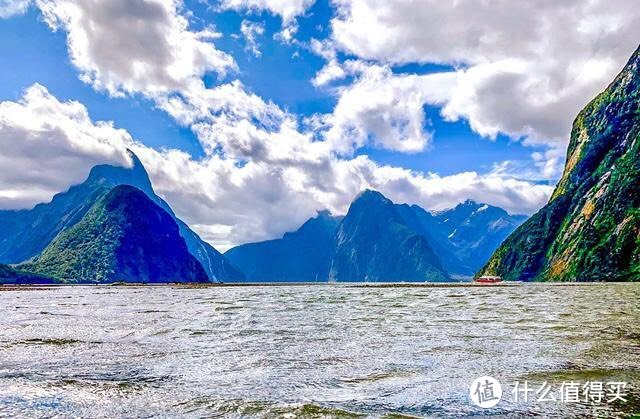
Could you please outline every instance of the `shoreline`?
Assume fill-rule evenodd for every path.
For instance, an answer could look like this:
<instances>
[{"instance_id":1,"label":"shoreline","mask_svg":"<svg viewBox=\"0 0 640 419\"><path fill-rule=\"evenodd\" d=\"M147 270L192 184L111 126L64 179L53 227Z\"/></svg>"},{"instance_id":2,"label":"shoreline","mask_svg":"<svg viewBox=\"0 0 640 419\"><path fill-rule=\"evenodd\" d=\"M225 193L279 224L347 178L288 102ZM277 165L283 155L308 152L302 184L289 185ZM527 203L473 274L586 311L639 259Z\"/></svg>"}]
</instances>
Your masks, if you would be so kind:
<instances>
[{"instance_id":1,"label":"shoreline","mask_svg":"<svg viewBox=\"0 0 640 419\"><path fill-rule=\"evenodd\" d=\"M579 286L596 286L608 284L629 284L634 282L530 282L506 282L492 284L469 282L430 282L418 283L398 282L394 283L350 282L257 282L235 283L156 283L150 284L140 283L94 284L90 283L78 284L0 284L0 291L39 291L72 287L126 288L145 288L168 287L183 289L223 288L244 287L305 287L309 286L355 288L371 288L375 289L382 288L498 288L541 285L574 287Z\"/></svg>"}]
</instances>

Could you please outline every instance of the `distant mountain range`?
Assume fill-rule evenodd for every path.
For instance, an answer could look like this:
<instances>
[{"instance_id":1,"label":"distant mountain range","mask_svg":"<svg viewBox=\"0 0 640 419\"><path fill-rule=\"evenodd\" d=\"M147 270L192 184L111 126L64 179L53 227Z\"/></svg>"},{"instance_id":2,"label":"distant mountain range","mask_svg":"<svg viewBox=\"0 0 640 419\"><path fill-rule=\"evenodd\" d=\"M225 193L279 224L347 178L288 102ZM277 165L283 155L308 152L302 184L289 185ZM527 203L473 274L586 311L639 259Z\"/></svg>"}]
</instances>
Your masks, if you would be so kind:
<instances>
[{"instance_id":1,"label":"distant mountain range","mask_svg":"<svg viewBox=\"0 0 640 419\"><path fill-rule=\"evenodd\" d=\"M297 230L278 239L238 246L222 255L196 235L154 191L145 168L134 154L130 153L132 164L130 168L104 165L94 167L84 182L54 196L50 203L38 204L31 210L0 211L0 282L58 282L71 283L146 282L234 282L419 281L447 281L460 275L470 276L497 246L525 217L510 215L498 208L469 201L443 212L432 214L415 205L396 205L378 192L367 190L356 197L345 217L333 216L328 211L321 211Z\"/></svg>"},{"instance_id":2,"label":"distant mountain range","mask_svg":"<svg viewBox=\"0 0 640 419\"><path fill-rule=\"evenodd\" d=\"M640 281L640 48L612 84L581 111L574 123L565 170L548 204L529 219L492 206L468 200L449 210L431 213L416 205L395 204L377 191L365 190L352 203L345 217L336 217L324 211L280 239L238 246L222 255L190 229L154 191L143 164L131 152L132 168L96 165L84 182L29 210L0 211L0 282L134 282L351 281L448 281L478 275L499 275L508 280L541 281Z\"/></svg>"},{"instance_id":3,"label":"distant mountain range","mask_svg":"<svg viewBox=\"0 0 640 419\"><path fill-rule=\"evenodd\" d=\"M360 281L382 282L387 281L435 281L448 281L449 277L426 237L411 227L395 204L378 192L367 190L358 196L351 205L347 214L340 224L334 238L331 266L328 280L353 282Z\"/></svg>"},{"instance_id":4,"label":"distant mountain range","mask_svg":"<svg viewBox=\"0 0 640 419\"><path fill-rule=\"evenodd\" d=\"M621 72L609 86L580 112L574 122L564 172L549 202L510 236L497 250L479 274L499 275L508 280L541 281L640 281L640 46Z\"/></svg>"},{"instance_id":5,"label":"distant mountain range","mask_svg":"<svg viewBox=\"0 0 640 419\"><path fill-rule=\"evenodd\" d=\"M115 187L121 185L130 185L141 191L177 224L180 235L184 241L190 254L197 259L211 282L243 280L245 275L210 245L199 238L184 222L177 218L165 201L155 194L147 173L143 165L134 154L130 153L133 164L130 168L107 165L95 166L83 183L71 187L68 191L55 195L51 202L36 205L33 209L14 211L0 211L0 264L17 264L25 262L39 255L63 232L71 228L81 221L94 204L111 191ZM181 280L177 272L167 272L166 275ZM139 281L143 280L145 276L140 276Z\"/></svg>"},{"instance_id":6,"label":"distant mountain range","mask_svg":"<svg viewBox=\"0 0 640 419\"><path fill-rule=\"evenodd\" d=\"M367 190L358 196L351 205L345 217L335 217L324 211L309 220L296 232L285 234L283 238L238 246L226 252L225 256L245 273L249 281L373 281L445 281L465 276L472 276L506 237L527 218L521 215L511 215L499 208L468 200L452 209L433 214L416 205L397 205L378 192Z\"/></svg>"}]
</instances>

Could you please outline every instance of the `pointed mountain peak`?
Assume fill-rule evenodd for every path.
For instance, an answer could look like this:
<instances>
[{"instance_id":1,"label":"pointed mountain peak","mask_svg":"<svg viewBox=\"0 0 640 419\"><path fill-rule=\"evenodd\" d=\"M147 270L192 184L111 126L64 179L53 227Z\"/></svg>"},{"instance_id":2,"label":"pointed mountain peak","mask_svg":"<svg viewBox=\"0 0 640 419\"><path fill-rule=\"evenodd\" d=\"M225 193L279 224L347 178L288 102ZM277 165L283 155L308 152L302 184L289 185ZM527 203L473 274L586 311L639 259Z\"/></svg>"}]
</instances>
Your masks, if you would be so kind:
<instances>
[{"instance_id":1,"label":"pointed mountain peak","mask_svg":"<svg viewBox=\"0 0 640 419\"><path fill-rule=\"evenodd\" d=\"M455 212L466 211L472 213L483 212L487 210L505 212L503 213L508 214L506 211L499 207L476 201L471 199L468 199L463 202L448 210L443 211L446 212L457 211Z\"/></svg>"},{"instance_id":2,"label":"pointed mountain peak","mask_svg":"<svg viewBox=\"0 0 640 419\"><path fill-rule=\"evenodd\" d=\"M370 189L366 189L357 195L353 202L363 201L368 202L374 202L389 203L393 202L387 198L381 193L375 190Z\"/></svg>"},{"instance_id":3,"label":"pointed mountain peak","mask_svg":"<svg viewBox=\"0 0 640 419\"><path fill-rule=\"evenodd\" d=\"M128 155L132 162L132 170L141 170L145 172L146 174L146 171L142 163L138 157L131 149L127 148L126 150Z\"/></svg>"},{"instance_id":4,"label":"pointed mountain peak","mask_svg":"<svg viewBox=\"0 0 640 419\"><path fill-rule=\"evenodd\" d=\"M91 170L87 180L88 183L105 183L109 185L116 185L125 184L134 186L150 194L153 194L153 189L147 172L143 164L134 152L127 148L127 152L131 161L130 167L122 166L117 166L106 164L94 166Z\"/></svg>"},{"instance_id":5,"label":"pointed mountain peak","mask_svg":"<svg viewBox=\"0 0 640 419\"><path fill-rule=\"evenodd\" d=\"M486 205L487 204L481 203L480 203L472 199L466 199L465 201L457 205L456 207L468 207L479 208Z\"/></svg>"},{"instance_id":6,"label":"pointed mountain peak","mask_svg":"<svg viewBox=\"0 0 640 419\"><path fill-rule=\"evenodd\" d=\"M453 207L436 212L435 214L439 216L443 215L448 217L454 214L467 216L485 205L470 199L466 199L465 201L459 203Z\"/></svg>"},{"instance_id":7,"label":"pointed mountain peak","mask_svg":"<svg viewBox=\"0 0 640 419\"><path fill-rule=\"evenodd\" d=\"M319 210L315 217L309 219L301 225L299 229L293 232L288 232L284 234L283 238L294 236L301 233L304 234L308 234L314 232L323 231L329 229L333 231L342 218L342 217L332 215L330 211L326 210Z\"/></svg>"},{"instance_id":8,"label":"pointed mountain peak","mask_svg":"<svg viewBox=\"0 0 640 419\"><path fill-rule=\"evenodd\" d=\"M370 189L366 189L357 196L351 204L348 210L347 216L350 214L359 214L363 215L368 213L368 217L372 217L375 212L376 217L387 218L397 216L394 203L379 192Z\"/></svg>"},{"instance_id":9,"label":"pointed mountain peak","mask_svg":"<svg viewBox=\"0 0 640 419\"><path fill-rule=\"evenodd\" d=\"M318 219L322 219L331 218L333 217L332 213L330 211L325 209L326 210L318 210L316 211L316 215L314 218Z\"/></svg>"},{"instance_id":10,"label":"pointed mountain peak","mask_svg":"<svg viewBox=\"0 0 640 419\"><path fill-rule=\"evenodd\" d=\"M187 245L179 231L179 227L173 217L156 204L142 191L130 185L118 185L96 201L78 223L60 233L37 257L23 265L29 270L54 277L64 282L110 282L122 280L128 282L208 282L208 276L199 261L189 253Z\"/></svg>"}]
</instances>

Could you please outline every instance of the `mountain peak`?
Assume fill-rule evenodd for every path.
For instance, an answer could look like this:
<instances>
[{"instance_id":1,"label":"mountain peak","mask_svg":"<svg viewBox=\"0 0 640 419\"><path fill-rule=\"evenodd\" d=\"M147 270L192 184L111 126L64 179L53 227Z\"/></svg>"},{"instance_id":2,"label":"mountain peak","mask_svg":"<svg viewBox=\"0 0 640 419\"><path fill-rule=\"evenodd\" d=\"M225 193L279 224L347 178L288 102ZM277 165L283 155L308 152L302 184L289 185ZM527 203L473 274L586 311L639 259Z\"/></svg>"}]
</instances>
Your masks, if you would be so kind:
<instances>
[{"instance_id":1,"label":"mountain peak","mask_svg":"<svg viewBox=\"0 0 640 419\"><path fill-rule=\"evenodd\" d=\"M324 209L325 210L318 210L316 211L316 215L314 218L320 219L321 218L325 219L327 218L331 218L333 217L332 213L328 210Z\"/></svg>"},{"instance_id":2,"label":"mountain peak","mask_svg":"<svg viewBox=\"0 0 640 419\"><path fill-rule=\"evenodd\" d=\"M402 216L402 212L411 207L396 205L379 192L367 189L354 200L336 232L334 240L334 252L329 277L330 281L443 281L449 278L425 236L414 230L411 223Z\"/></svg>"},{"instance_id":3,"label":"mountain peak","mask_svg":"<svg viewBox=\"0 0 640 419\"><path fill-rule=\"evenodd\" d=\"M105 183L112 186L115 185L125 184L135 186L149 194L153 194L153 189L147 172L141 161L133 151L126 149L131 161L130 167L124 166L118 166L107 164L97 165L92 168L86 182L89 183L96 183L100 184Z\"/></svg>"},{"instance_id":4,"label":"mountain peak","mask_svg":"<svg viewBox=\"0 0 640 419\"><path fill-rule=\"evenodd\" d=\"M478 208L483 206L484 204L471 199L466 199L466 200L456 205L454 208Z\"/></svg>"},{"instance_id":5,"label":"mountain peak","mask_svg":"<svg viewBox=\"0 0 640 419\"><path fill-rule=\"evenodd\" d=\"M43 252L25 265L30 271L54 277L65 282L111 282L120 280L130 282L171 282L175 281L208 282L208 277L202 266L188 250L186 243L179 233L179 228L172 216L154 202L142 191L130 185L118 185L95 202L78 223L60 233Z\"/></svg>"},{"instance_id":6,"label":"mountain peak","mask_svg":"<svg viewBox=\"0 0 640 419\"><path fill-rule=\"evenodd\" d=\"M242 273L232 265L216 250L204 241L176 216L168 204L155 193L144 165L132 150L127 150L130 160L128 167L105 164L93 167L84 183L70 187L68 191L56 194L50 203L37 205L33 210L16 213L0 213L0 251L0 263L20 263L37 255L60 233L69 228L79 221L96 201L113 188L119 185L130 185L142 191L156 204L170 215L175 220L191 254L200 262L212 281L225 281L244 277ZM12 227L6 229L5 224Z\"/></svg>"},{"instance_id":7,"label":"mountain peak","mask_svg":"<svg viewBox=\"0 0 640 419\"><path fill-rule=\"evenodd\" d=\"M388 204L392 204L392 201L390 200L378 191L371 189L365 189L357 195L352 204L352 205L358 202L363 202L372 203L376 202Z\"/></svg>"}]
</instances>

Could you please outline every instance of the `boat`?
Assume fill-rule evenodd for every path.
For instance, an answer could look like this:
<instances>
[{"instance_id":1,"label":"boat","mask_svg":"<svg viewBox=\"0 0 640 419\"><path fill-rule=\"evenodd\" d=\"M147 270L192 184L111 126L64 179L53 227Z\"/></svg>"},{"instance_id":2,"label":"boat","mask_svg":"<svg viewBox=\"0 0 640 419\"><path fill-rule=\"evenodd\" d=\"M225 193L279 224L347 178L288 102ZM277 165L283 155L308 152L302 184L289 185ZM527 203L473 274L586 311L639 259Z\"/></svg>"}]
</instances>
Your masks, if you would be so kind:
<instances>
[{"instance_id":1,"label":"boat","mask_svg":"<svg viewBox=\"0 0 640 419\"><path fill-rule=\"evenodd\" d=\"M482 276L480 277L479 277L474 280L476 283L489 284L493 284L502 282L502 278L499 276Z\"/></svg>"}]
</instances>

